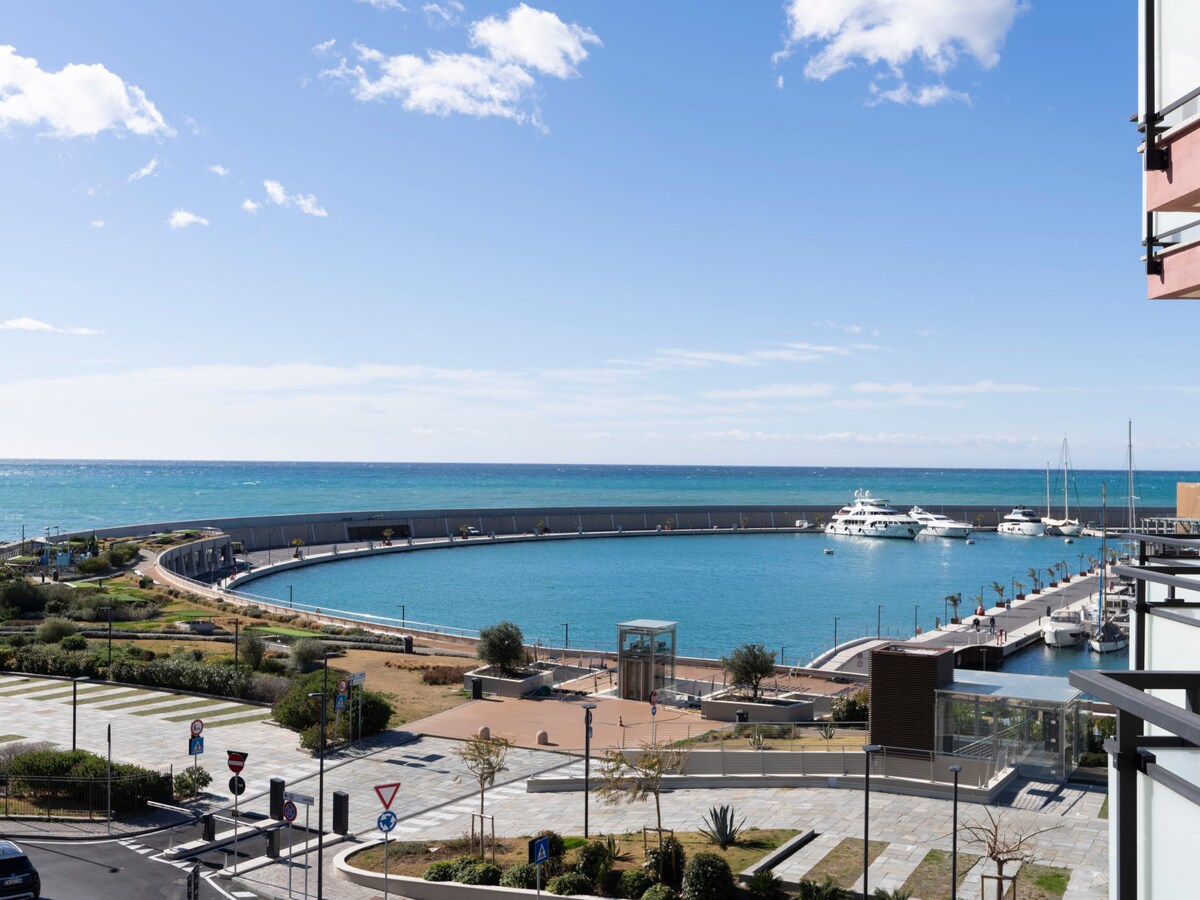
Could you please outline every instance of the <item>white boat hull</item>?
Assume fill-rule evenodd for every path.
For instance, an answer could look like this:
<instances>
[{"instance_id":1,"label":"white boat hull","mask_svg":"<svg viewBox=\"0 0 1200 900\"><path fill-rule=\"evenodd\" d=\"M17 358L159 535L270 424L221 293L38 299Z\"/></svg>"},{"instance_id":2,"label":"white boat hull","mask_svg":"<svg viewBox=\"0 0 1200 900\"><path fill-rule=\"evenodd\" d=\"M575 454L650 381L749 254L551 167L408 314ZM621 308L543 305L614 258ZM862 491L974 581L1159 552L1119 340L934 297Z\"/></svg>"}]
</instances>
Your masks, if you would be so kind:
<instances>
[{"instance_id":1,"label":"white boat hull","mask_svg":"<svg viewBox=\"0 0 1200 900\"><path fill-rule=\"evenodd\" d=\"M923 535L944 538L948 538L961 539L966 538L971 534L972 530L971 526L965 525L926 524L922 532Z\"/></svg>"},{"instance_id":2,"label":"white boat hull","mask_svg":"<svg viewBox=\"0 0 1200 900\"><path fill-rule=\"evenodd\" d=\"M1111 652L1115 652L1127 649L1129 645L1129 640L1126 636L1115 640L1099 640L1095 638L1089 639L1088 643L1091 650L1101 653Z\"/></svg>"},{"instance_id":3,"label":"white boat hull","mask_svg":"<svg viewBox=\"0 0 1200 900\"><path fill-rule=\"evenodd\" d=\"M1001 522L997 528L998 533L1003 534L1021 536L1043 536L1046 532L1046 526L1039 522Z\"/></svg>"},{"instance_id":4,"label":"white boat hull","mask_svg":"<svg viewBox=\"0 0 1200 900\"><path fill-rule=\"evenodd\" d=\"M1071 647L1080 645L1083 641L1085 636L1083 631L1060 627L1043 629L1043 638L1045 645L1053 647Z\"/></svg>"},{"instance_id":5,"label":"white boat hull","mask_svg":"<svg viewBox=\"0 0 1200 900\"><path fill-rule=\"evenodd\" d=\"M1045 518L1041 521L1045 529L1044 534L1051 536L1078 536L1084 531L1079 522L1075 520L1058 520Z\"/></svg>"},{"instance_id":6,"label":"white boat hull","mask_svg":"<svg viewBox=\"0 0 1200 900\"><path fill-rule=\"evenodd\" d=\"M901 525L891 524L878 526L874 525L867 525L863 526L851 525L830 524L826 526L825 533L832 535L837 535L905 540L914 540L922 530L918 525Z\"/></svg>"}]
</instances>

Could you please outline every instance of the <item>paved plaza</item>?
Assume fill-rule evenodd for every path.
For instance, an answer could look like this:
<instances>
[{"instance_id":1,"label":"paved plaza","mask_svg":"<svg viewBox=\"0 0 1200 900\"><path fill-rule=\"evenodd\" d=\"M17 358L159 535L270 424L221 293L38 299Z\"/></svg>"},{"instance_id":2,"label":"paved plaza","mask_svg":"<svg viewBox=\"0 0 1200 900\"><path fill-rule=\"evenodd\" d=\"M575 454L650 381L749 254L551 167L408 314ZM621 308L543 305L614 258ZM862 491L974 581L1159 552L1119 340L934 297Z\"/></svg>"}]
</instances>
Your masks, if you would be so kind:
<instances>
[{"instance_id":1,"label":"paved plaza","mask_svg":"<svg viewBox=\"0 0 1200 900\"><path fill-rule=\"evenodd\" d=\"M244 775L250 787L241 804L247 812L266 815L268 779L281 776L295 792L316 795L319 761L299 747L296 735L270 723L263 707L147 689L85 683L78 686L78 746L104 754L106 726L112 724L114 759L164 770L188 765L188 724L197 716L205 721L206 754L200 760L215 776L207 807L227 806L225 750L234 749L250 753ZM393 807L400 819L393 838L416 840L456 837L470 829L471 814L479 810L478 785L454 753L459 741L426 735L438 717L366 740L353 749L327 754L325 784L327 828L334 790L350 794L350 841L364 842L379 838L375 822L381 808L372 788L378 783L402 783ZM724 789L679 789L663 794L664 825L693 831L711 806L732 803L749 826L817 831L819 837L780 867L779 872L788 881L798 880L844 837L862 837L862 793L834 788L757 789L748 786ZM1059 826L1036 840L1039 862L1072 870L1067 900L1090 900L1107 896L1107 822L1098 818L1102 792L1032 784L1004 804L1008 826L1023 831ZM526 781L537 773L582 774L582 762L564 733L561 747L542 750L519 746L508 753L508 768L487 793L485 808L501 836L525 836L545 827L572 834L582 832L582 797L579 792L527 793ZM871 794L871 838L889 844L870 870L871 886L899 887L930 849L950 849L951 804L945 800L896 795L877 790ZM45 741L70 747L72 701L69 681L0 675L0 742ZM653 804L606 806L594 799L589 807L592 834L638 832L654 820ZM294 877L305 856L243 870L228 890L251 892L260 897L285 897L289 868ZM333 859L346 845L330 841L325 852L326 897L368 900L379 892L349 884L335 874ZM526 705L559 712L570 731L578 709L550 701ZM982 817L980 808L963 802L959 814L964 821ZM971 878L961 896L968 900L978 896L978 878ZM482 712L478 703L463 708Z\"/></svg>"}]
</instances>

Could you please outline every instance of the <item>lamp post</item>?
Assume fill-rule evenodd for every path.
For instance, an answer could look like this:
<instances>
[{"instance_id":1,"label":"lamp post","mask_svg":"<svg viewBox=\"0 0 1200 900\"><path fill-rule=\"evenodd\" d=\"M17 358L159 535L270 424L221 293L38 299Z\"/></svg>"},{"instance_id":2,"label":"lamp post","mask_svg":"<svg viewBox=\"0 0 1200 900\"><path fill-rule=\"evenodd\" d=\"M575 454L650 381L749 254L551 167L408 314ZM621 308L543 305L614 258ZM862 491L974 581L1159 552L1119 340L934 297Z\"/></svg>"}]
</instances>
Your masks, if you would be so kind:
<instances>
[{"instance_id":1,"label":"lamp post","mask_svg":"<svg viewBox=\"0 0 1200 900\"><path fill-rule=\"evenodd\" d=\"M406 628L405 624L406 620L406 604L401 603L401 621L402 629Z\"/></svg>"},{"instance_id":2,"label":"lamp post","mask_svg":"<svg viewBox=\"0 0 1200 900\"><path fill-rule=\"evenodd\" d=\"M919 605L915 605L914 610L914 636L917 632L918 626L919 609Z\"/></svg>"},{"instance_id":3,"label":"lamp post","mask_svg":"<svg viewBox=\"0 0 1200 900\"><path fill-rule=\"evenodd\" d=\"M585 786L583 799L584 815L584 839L587 840L589 835L589 805L590 783L590 744L592 729L593 711L598 706L593 703L584 703L582 707L585 712L585 750L584 754L585 772L584 780Z\"/></svg>"},{"instance_id":4,"label":"lamp post","mask_svg":"<svg viewBox=\"0 0 1200 900\"><path fill-rule=\"evenodd\" d=\"M950 765L949 770L953 775L952 833L952 871L951 900L957 900L957 850L958 838L957 817L958 795L959 775L961 771L961 765Z\"/></svg>"},{"instance_id":5,"label":"lamp post","mask_svg":"<svg viewBox=\"0 0 1200 900\"><path fill-rule=\"evenodd\" d=\"M864 898L869 896L868 885L869 851L869 809L870 787L870 774L872 758L872 754L880 750L880 745L870 744L862 746L865 755L864 808L864 840L863 863L863 885L862 894Z\"/></svg>"},{"instance_id":6,"label":"lamp post","mask_svg":"<svg viewBox=\"0 0 1200 900\"><path fill-rule=\"evenodd\" d=\"M294 608L293 595L293 586L289 584L288 586L289 596L289 609Z\"/></svg>"},{"instance_id":7,"label":"lamp post","mask_svg":"<svg viewBox=\"0 0 1200 900\"><path fill-rule=\"evenodd\" d=\"M112 621L113 608L110 606L106 607L102 607L101 610L107 614L108 632L108 662L111 666L112 658Z\"/></svg>"},{"instance_id":8,"label":"lamp post","mask_svg":"<svg viewBox=\"0 0 1200 900\"><path fill-rule=\"evenodd\" d=\"M562 623L564 630L564 655L567 650L569 650L569 623Z\"/></svg>"},{"instance_id":9,"label":"lamp post","mask_svg":"<svg viewBox=\"0 0 1200 900\"><path fill-rule=\"evenodd\" d=\"M321 731L319 749L318 828L317 848L318 852L317 865L317 897L321 898L323 894L323 837L324 833L323 822L324 798L324 763L327 719L326 708L326 701L328 694L328 661L329 655L327 651L323 656L323 690L319 692L311 692L307 695L311 698L319 697L321 705L320 725Z\"/></svg>"},{"instance_id":10,"label":"lamp post","mask_svg":"<svg viewBox=\"0 0 1200 900\"><path fill-rule=\"evenodd\" d=\"M838 627L839 617L834 616L834 630L833 647L835 650L838 645Z\"/></svg>"},{"instance_id":11,"label":"lamp post","mask_svg":"<svg viewBox=\"0 0 1200 900\"><path fill-rule=\"evenodd\" d=\"M76 738L77 730L76 726L77 720L77 687L79 682L85 682L89 680L89 676L80 676L72 678L72 751L76 750Z\"/></svg>"},{"instance_id":12,"label":"lamp post","mask_svg":"<svg viewBox=\"0 0 1200 900\"><path fill-rule=\"evenodd\" d=\"M882 605L877 605L877 638L882 638L881 627L881 621Z\"/></svg>"},{"instance_id":13,"label":"lamp post","mask_svg":"<svg viewBox=\"0 0 1200 900\"><path fill-rule=\"evenodd\" d=\"M236 673L238 665L238 646L240 642L240 623L239 619L235 617L234 621L235 633L234 656L234 672Z\"/></svg>"}]
</instances>

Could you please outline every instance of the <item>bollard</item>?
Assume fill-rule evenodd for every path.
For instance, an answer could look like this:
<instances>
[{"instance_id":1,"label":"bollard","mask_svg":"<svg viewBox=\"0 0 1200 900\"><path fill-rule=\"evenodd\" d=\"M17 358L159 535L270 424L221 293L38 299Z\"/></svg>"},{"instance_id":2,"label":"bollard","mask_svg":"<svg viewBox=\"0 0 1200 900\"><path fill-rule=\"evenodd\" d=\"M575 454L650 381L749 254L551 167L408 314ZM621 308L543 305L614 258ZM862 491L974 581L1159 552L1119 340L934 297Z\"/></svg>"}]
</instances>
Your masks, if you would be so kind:
<instances>
[{"instance_id":1,"label":"bollard","mask_svg":"<svg viewBox=\"0 0 1200 900\"><path fill-rule=\"evenodd\" d=\"M333 796L333 824L332 828L335 833L343 836L349 833L348 817L349 795L346 791L334 791Z\"/></svg>"},{"instance_id":2,"label":"bollard","mask_svg":"<svg viewBox=\"0 0 1200 900\"><path fill-rule=\"evenodd\" d=\"M279 856L280 829L274 828L265 833L267 846L266 851L266 856L276 860Z\"/></svg>"},{"instance_id":3,"label":"bollard","mask_svg":"<svg viewBox=\"0 0 1200 900\"><path fill-rule=\"evenodd\" d=\"M211 812L202 816L202 839L206 841L212 841L215 839L216 827L215 817Z\"/></svg>"},{"instance_id":4,"label":"bollard","mask_svg":"<svg viewBox=\"0 0 1200 900\"><path fill-rule=\"evenodd\" d=\"M269 781L270 786L269 813L270 818L277 820L282 821L283 817L282 809L284 801L283 795L286 788L286 782L283 778L273 777Z\"/></svg>"},{"instance_id":5,"label":"bollard","mask_svg":"<svg viewBox=\"0 0 1200 900\"><path fill-rule=\"evenodd\" d=\"M471 700L483 700L483 679L480 677L472 677L471 682Z\"/></svg>"}]
</instances>

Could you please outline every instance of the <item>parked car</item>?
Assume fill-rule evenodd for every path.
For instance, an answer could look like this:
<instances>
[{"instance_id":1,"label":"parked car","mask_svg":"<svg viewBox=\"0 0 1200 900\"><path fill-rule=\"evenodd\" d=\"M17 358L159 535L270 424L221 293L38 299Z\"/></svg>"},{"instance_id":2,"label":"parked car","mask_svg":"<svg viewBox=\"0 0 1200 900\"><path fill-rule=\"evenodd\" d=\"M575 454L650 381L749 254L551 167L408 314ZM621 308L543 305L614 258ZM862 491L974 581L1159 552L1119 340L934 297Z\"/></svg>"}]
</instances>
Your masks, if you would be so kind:
<instances>
[{"instance_id":1,"label":"parked car","mask_svg":"<svg viewBox=\"0 0 1200 900\"><path fill-rule=\"evenodd\" d=\"M8 840L0 840L0 900L39 900L41 893L40 877L33 863L17 845Z\"/></svg>"}]
</instances>

